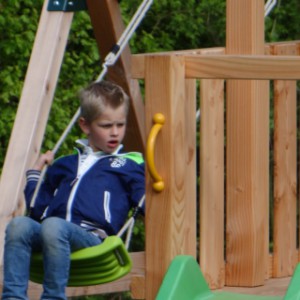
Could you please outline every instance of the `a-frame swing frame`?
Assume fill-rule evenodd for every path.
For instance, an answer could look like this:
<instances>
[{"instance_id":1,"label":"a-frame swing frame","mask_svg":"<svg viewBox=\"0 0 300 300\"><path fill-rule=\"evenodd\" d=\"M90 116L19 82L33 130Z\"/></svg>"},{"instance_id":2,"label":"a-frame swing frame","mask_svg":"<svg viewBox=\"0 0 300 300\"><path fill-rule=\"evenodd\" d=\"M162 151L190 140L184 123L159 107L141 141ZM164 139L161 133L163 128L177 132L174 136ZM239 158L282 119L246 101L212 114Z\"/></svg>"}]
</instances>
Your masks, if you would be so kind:
<instances>
[{"instance_id":1,"label":"a-frame swing frame","mask_svg":"<svg viewBox=\"0 0 300 300\"><path fill-rule=\"evenodd\" d=\"M60 71L73 17L74 11L48 11L48 5L51 0L45 0L42 11L37 32L26 75L22 92L1 176L0 185L0 192L1 196L0 203L1 216L0 221L0 254L2 258L5 226L13 216L23 212L23 198L24 176L26 170L36 159L39 154ZM125 142L129 150L143 151L145 143L144 128L144 108L137 80L130 79L130 49L126 47L115 64L108 69L107 77L121 85L131 97L132 103L128 123L128 137ZM118 1L114 0L86 0L86 4L90 17L95 37L101 57L105 57L121 35L125 27L123 23ZM89 83L85 82L83 86Z\"/></svg>"}]
</instances>

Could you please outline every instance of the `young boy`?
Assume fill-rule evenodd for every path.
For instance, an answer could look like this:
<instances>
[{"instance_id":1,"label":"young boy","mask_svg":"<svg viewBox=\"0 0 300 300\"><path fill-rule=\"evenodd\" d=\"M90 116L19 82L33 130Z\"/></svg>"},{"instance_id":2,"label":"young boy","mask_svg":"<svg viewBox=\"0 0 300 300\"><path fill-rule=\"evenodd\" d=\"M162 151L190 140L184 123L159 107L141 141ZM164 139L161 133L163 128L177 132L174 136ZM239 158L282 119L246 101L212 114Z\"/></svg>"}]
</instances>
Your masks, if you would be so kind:
<instances>
[{"instance_id":1,"label":"young boy","mask_svg":"<svg viewBox=\"0 0 300 300\"><path fill-rule=\"evenodd\" d=\"M130 208L137 205L145 192L144 163L140 153L121 153L122 143L125 133L127 116L129 104L129 98L120 87L110 82L103 81L97 83L93 83L81 92L81 116L79 120L79 125L83 132L87 136L87 140L78 140L77 153L57 159L52 165L53 153L49 151L41 155L32 169L26 172L27 180L25 191L25 197L28 210L40 175L45 164L50 165L36 199L35 204L31 211L30 217L20 216L11 220L7 227L6 232L4 254L4 278L2 299L27 299L27 290L28 286L31 251L42 251L44 258L44 272L43 293L40 299L67 299L65 295L65 288L67 284L70 264L69 255L75 250L100 244L106 236L116 234L125 222Z\"/></svg>"}]
</instances>

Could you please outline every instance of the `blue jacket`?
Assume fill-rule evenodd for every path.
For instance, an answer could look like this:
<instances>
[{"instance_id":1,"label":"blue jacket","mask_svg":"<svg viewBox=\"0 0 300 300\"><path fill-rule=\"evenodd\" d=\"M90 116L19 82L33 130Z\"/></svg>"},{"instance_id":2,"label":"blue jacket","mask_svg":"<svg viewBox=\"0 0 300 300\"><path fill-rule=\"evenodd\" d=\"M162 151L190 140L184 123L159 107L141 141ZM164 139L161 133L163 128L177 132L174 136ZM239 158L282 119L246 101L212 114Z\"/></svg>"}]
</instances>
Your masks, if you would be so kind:
<instances>
[{"instance_id":1,"label":"blue jacket","mask_svg":"<svg viewBox=\"0 0 300 300\"><path fill-rule=\"evenodd\" d=\"M78 153L62 157L58 159L49 167L36 199L35 205L31 210L31 217L39 221L51 216L56 216L84 227L87 223L93 228L101 228L109 235L116 234L124 224L127 218L130 209L137 206L139 201L145 193L145 185L144 162L140 153L119 153L111 155L105 154L80 178L77 177L78 166L81 153L78 148ZM24 193L26 201L27 209L30 209L30 203L40 175L40 171L30 170L27 173L27 182Z\"/></svg>"}]
</instances>

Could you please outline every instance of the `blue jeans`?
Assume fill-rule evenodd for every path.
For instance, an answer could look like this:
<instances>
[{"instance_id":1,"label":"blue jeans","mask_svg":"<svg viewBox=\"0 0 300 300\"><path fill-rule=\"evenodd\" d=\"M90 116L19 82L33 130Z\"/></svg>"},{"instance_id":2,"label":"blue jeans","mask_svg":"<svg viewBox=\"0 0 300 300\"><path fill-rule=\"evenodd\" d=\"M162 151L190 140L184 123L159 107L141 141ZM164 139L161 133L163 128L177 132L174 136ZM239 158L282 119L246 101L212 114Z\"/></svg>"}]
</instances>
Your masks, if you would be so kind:
<instances>
[{"instance_id":1,"label":"blue jeans","mask_svg":"<svg viewBox=\"0 0 300 300\"><path fill-rule=\"evenodd\" d=\"M44 273L43 292L41 296L42 300L51 299L66 299L65 290L68 281L70 262L70 252L83 248L95 245L100 244L101 240L96 236L77 225L56 217L52 217L45 219L41 224L28 217L20 216L11 220L6 229L4 252L4 275L2 299L7 299L14 300L18 299L27 300L27 292L29 276L31 251L42 251L44 260Z\"/></svg>"}]
</instances>

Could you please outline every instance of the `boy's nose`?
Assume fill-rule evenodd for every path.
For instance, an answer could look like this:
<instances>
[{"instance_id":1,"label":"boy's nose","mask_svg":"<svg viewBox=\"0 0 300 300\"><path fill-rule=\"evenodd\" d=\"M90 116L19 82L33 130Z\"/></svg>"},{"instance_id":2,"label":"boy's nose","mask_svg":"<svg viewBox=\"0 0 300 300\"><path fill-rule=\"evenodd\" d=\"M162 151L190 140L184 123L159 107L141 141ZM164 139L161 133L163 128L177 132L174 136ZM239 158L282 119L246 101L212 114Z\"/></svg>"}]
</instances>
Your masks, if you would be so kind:
<instances>
[{"instance_id":1,"label":"boy's nose","mask_svg":"<svg viewBox=\"0 0 300 300\"><path fill-rule=\"evenodd\" d=\"M118 135L119 130L118 132L118 127L114 125L115 126L112 126L111 130L111 134L115 136Z\"/></svg>"}]
</instances>

